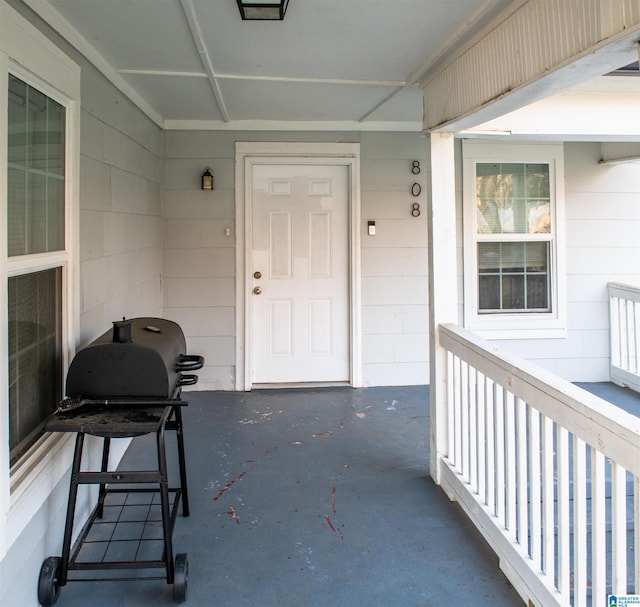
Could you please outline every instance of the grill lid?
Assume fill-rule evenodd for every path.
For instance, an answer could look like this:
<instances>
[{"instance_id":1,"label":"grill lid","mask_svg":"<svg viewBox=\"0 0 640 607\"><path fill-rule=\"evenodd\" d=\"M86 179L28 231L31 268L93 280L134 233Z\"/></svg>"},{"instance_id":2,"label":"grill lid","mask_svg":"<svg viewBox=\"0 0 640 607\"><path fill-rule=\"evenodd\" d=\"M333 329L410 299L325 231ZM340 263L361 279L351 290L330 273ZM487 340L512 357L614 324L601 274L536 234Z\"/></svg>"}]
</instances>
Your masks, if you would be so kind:
<instances>
[{"instance_id":1,"label":"grill lid","mask_svg":"<svg viewBox=\"0 0 640 607\"><path fill-rule=\"evenodd\" d=\"M181 371L202 368L203 357L186 355L186 344L183 332L177 323L165 319L150 317L142 317L115 323L113 329L106 332L76 354L68 371L66 383L66 395L70 398L97 399L120 398L172 398L178 386L196 382L198 376L181 376Z\"/></svg>"}]
</instances>

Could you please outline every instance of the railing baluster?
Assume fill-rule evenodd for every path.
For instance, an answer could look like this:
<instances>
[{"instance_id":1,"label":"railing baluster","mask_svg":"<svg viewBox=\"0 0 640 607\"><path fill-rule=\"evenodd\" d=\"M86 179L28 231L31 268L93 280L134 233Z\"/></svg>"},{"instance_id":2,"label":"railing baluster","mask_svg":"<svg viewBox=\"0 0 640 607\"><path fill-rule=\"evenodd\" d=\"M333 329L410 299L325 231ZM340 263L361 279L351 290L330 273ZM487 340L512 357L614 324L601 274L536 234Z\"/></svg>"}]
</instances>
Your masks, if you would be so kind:
<instances>
[{"instance_id":1,"label":"railing baluster","mask_svg":"<svg viewBox=\"0 0 640 607\"><path fill-rule=\"evenodd\" d=\"M461 361L461 403L460 407L461 411L461 463L460 468L462 476L465 482L469 482L469 369L468 365L465 361Z\"/></svg>"},{"instance_id":2,"label":"railing baluster","mask_svg":"<svg viewBox=\"0 0 640 607\"><path fill-rule=\"evenodd\" d=\"M621 341L623 344L621 366L627 370L631 368L630 362L630 354L631 356L630 348L631 340L629 339L631 327L630 323L631 319L630 310L630 301L621 299L621 303L622 309L620 317L621 319Z\"/></svg>"},{"instance_id":3,"label":"railing baluster","mask_svg":"<svg viewBox=\"0 0 640 607\"><path fill-rule=\"evenodd\" d=\"M505 498L506 500L505 477L505 448L504 425L504 407L505 391L499 384L495 384L495 424L496 478L496 515L499 523L503 528L507 528Z\"/></svg>"},{"instance_id":4,"label":"railing baluster","mask_svg":"<svg viewBox=\"0 0 640 607\"><path fill-rule=\"evenodd\" d=\"M529 553L537 569L542 570L541 553L541 477L540 473L541 469L540 464L541 449L540 436L540 413L532 407L529 407L529 468L530 490L530 544Z\"/></svg>"},{"instance_id":5,"label":"railing baluster","mask_svg":"<svg viewBox=\"0 0 640 607\"><path fill-rule=\"evenodd\" d=\"M486 423L487 434L486 439L487 450L486 454L487 468L487 499L486 503L489 510L492 514L496 515L496 464L495 433L495 409L496 397L495 399L496 388L495 383L489 378L485 376Z\"/></svg>"},{"instance_id":6,"label":"railing baluster","mask_svg":"<svg viewBox=\"0 0 640 607\"><path fill-rule=\"evenodd\" d=\"M543 508L542 512L543 520L543 572L553 580L555 575L555 560L556 540L554 531L555 525L555 495L554 442L554 423L548 416L543 416L542 433L542 490Z\"/></svg>"},{"instance_id":7,"label":"railing baluster","mask_svg":"<svg viewBox=\"0 0 640 607\"><path fill-rule=\"evenodd\" d=\"M621 347L620 338L621 334L620 329L620 309L619 311L620 299L610 294L609 302L610 322L610 363L612 367L621 367Z\"/></svg>"},{"instance_id":8,"label":"railing baluster","mask_svg":"<svg viewBox=\"0 0 640 607\"><path fill-rule=\"evenodd\" d=\"M616 463L612 463L611 470L611 490L612 562L612 593L617 594L627 594L627 541L626 518L626 471Z\"/></svg>"},{"instance_id":9,"label":"railing baluster","mask_svg":"<svg viewBox=\"0 0 640 607\"><path fill-rule=\"evenodd\" d=\"M454 368L454 376L455 394L453 426L454 426L454 458L453 460L456 470L462 471L462 444L463 442L461 418L462 402L462 384L461 361L456 356Z\"/></svg>"},{"instance_id":10,"label":"railing baluster","mask_svg":"<svg viewBox=\"0 0 640 607\"><path fill-rule=\"evenodd\" d=\"M607 565L606 540L605 475L605 456L592 447L591 452L591 567L592 593L592 605L595 607L606 604L607 591L606 582Z\"/></svg>"},{"instance_id":11,"label":"railing baluster","mask_svg":"<svg viewBox=\"0 0 640 607\"><path fill-rule=\"evenodd\" d=\"M446 452L447 456L453 465L455 465L455 457L454 448L456 444L455 435L455 402L456 382L455 367L456 361L454 356L451 352L447 352L447 429L447 447Z\"/></svg>"},{"instance_id":12,"label":"railing baluster","mask_svg":"<svg viewBox=\"0 0 640 607\"><path fill-rule=\"evenodd\" d=\"M477 476L478 466L478 440L477 435L478 431L477 412L478 403L477 394L477 370L469 367L468 380L468 389L469 419L468 417L469 429L468 437L469 445L469 481L472 491L477 493L478 487L478 480Z\"/></svg>"},{"instance_id":13,"label":"railing baluster","mask_svg":"<svg viewBox=\"0 0 640 607\"><path fill-rule=\"evenodd\" d=\"M558 426L557 431L557 515L558 545L557 586L564 601L569 603L570 591L570 500L569 455L569 433L565 428Z\"/></svg>"},{"instance_id":14,"label":"railing baluster","mask_svg":"<svg viewBox=\"0 0 640 607\"><path fill-rule=\"evenodd\" d=\"M516 519L516 443L515 410L514 395L505 390L505 409L506 445L507 505L506 527L509 535L514 541L517 539L516 534L517 530Z\"/></svg>"},{"instance_id":15,"label":"railing baluster","mask_svg":"<svg viewBox=\"0 0 640 607\"><path fill-rule=\"evenodd\" d=\"M585 442L573 435L573 542L572 551L574 556L573 561L573 567L574 607L587 607L587 561L585 557L587 553L586 480L586 447Z\"/></svg>"},{"instance_id":16,"label":"railing baluster","mask_svg":"<svg viewBox=\"0 0 640 607\"><path fill-rule=\"evenodd\" d=\"M483 503L487 502L486 489L487 466L486 455L487 451L486 436L486 396L485 378L483 374L477 372L477 443L478 447L477 466L477 491Z\"/></svg>"},{"instance_id":17,"label":"railing baluster","mask_svg":"<svg viewBox=\"0 0 640 607\"><path fill-rule=\"evenodd\" d=\"M515 462L516 474L517 525L517 537L518 541L526 553L529 554L528 541L529 532L528 517L528 472L529 468L528 464L527 451L528 442L527 437L527 417L526 413L527 405L522 399L516 398L516 458Z\"/></svg>"}]
</instances>

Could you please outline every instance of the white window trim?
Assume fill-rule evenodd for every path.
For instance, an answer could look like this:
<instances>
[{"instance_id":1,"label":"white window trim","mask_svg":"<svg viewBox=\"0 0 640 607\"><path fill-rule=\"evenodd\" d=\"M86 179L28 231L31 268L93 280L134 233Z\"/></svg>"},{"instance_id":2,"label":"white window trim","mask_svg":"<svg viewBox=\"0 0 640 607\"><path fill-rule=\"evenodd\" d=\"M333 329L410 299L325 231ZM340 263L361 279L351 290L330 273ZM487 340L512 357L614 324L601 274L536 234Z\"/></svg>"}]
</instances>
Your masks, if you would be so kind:
<instances>
[{"instance_id":1,"label":"white window trim","mask_svg":"<svg viewBox=\"0 0 640 607\"><path fill-rule=\"evenodd\" d=\"M566 276L564 220L564 151L562 143L518 143L488 142L476 140L464 140L463 145L463 172L464 292L464 327L487 339L565 338L567 329L566 306ZM552 310L548 313L516 313L478 314L478 281L476 195L476 164L482 162L548 163L550 167L552 221L551 230L552 235L550 256L551 274L551 294Z\"/></svg>"},{"instance_id":2,"label":"white window trim","mask_svg":"<svg viewBox=\"0 0 640 607\"><path fill-rule=\"evenodd\" d=\"M37 441L11 470L10 461L8 424L9 406L8 373L8 344L7 278L26 269L35 270L63 266L63 297L62 324L63 369L67 368L75 349L79 324L79 278L78 239L80 81L80 67L13 9L0 0L0 114L6 125L8 80L9 72L66 107L65 193L66 199L65 251L36 256L24 256L9 260L6 255L7 245L6 195L7 189L7 129L0 129L0 252L0 279L4 286L0 291L0 342L4 344L0 351L0 421L0 488L0 559L4 557L9 549L49 497L57 484L68 472L73 453L73 436L49 433Z\"/></svg>"}]
</instances>

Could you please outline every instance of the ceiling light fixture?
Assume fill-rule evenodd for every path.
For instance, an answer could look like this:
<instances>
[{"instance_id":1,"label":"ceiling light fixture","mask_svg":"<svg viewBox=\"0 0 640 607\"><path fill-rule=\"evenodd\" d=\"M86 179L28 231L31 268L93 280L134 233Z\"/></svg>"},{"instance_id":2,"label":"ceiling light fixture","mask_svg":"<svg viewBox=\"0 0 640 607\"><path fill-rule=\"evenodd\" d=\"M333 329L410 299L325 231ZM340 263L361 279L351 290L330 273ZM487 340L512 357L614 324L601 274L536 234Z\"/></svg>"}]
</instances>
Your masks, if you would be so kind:
<instances>
[{"instance_id":1,"label":"ceiling light fixture","mask_svg":"<svg viewBox=\"0 0 640 607\"><path fill-rule=\"evenodd\" d=\"M237 0L238 7L243 20L283 20L288 6L289 0Z\"/></svg>"}]
</instances>

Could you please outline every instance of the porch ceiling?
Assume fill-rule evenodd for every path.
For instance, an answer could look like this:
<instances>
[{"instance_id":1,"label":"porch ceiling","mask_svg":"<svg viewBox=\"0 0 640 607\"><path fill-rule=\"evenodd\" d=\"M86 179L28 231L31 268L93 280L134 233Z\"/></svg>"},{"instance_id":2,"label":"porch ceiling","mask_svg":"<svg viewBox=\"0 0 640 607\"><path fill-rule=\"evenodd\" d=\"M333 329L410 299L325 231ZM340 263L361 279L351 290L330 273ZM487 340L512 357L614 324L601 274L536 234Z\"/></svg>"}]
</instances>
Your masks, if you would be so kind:
<instances>
[{"instance_id":1,"label":"porch ceiling","mask_svg":"<svg viewBox=\"0 0 640 607\"><path fill-rule=\"evenodd\" d=\"M383 129L418 131L422 129L422 91L417 82L502 16L524 2L518 0L291 0L283 22L242 21L234 0L110 0L106 2L79 0L22 0L90 60L163 128L220 128L241 129L272 128L365 130Z\"/></svg>"},{"instance_id":2,"label":"porch ceiling","mask_svg":"<svg viewBox=\"0 0 640 607\"><path fill-rule=\"evenodd\" d=\"M422 125L422 91L414 85L415 75L509 4L510 0L349 0L291 0L283 22L242 21L235 0L111 0L104 2L81 0L25 0L29 5L87 56L97 56L118 85L147 105L148 114L167 127L174 121L214 121L224 123L269 121L371 124L383 122L405 130L419 130Z\"/></svg>"}]
</instances>

